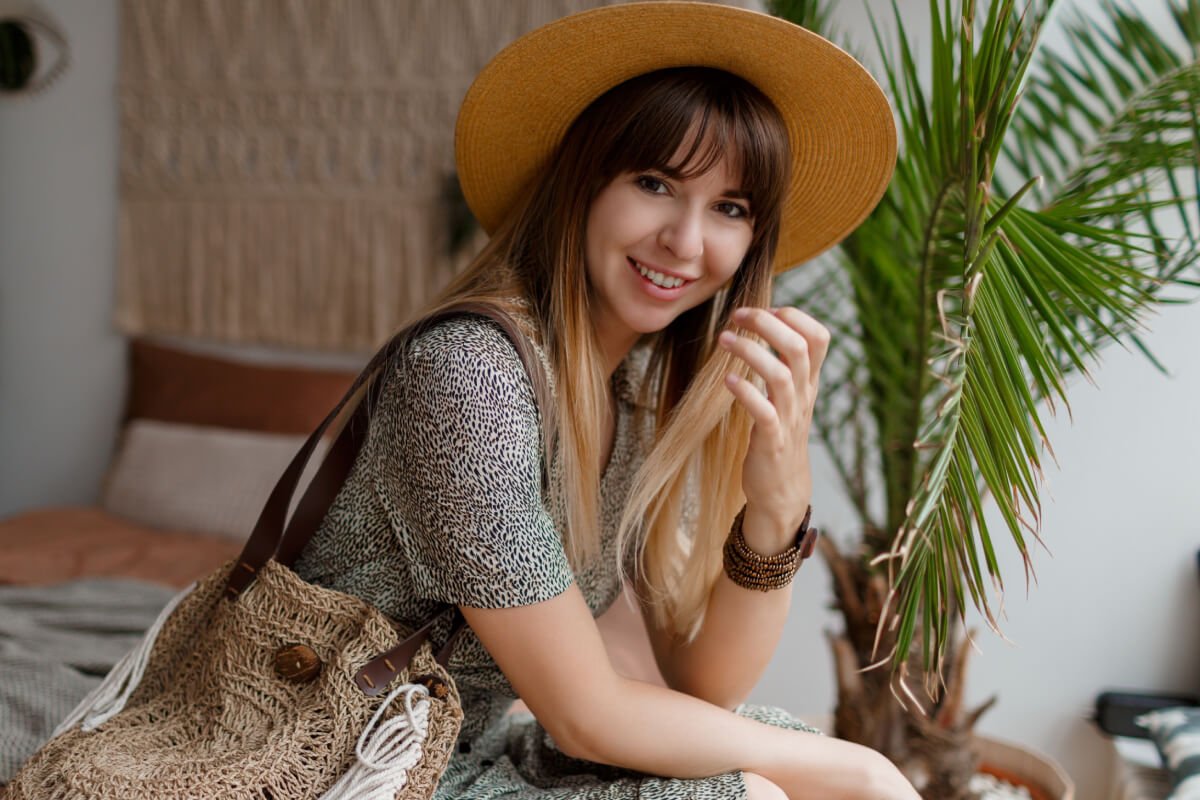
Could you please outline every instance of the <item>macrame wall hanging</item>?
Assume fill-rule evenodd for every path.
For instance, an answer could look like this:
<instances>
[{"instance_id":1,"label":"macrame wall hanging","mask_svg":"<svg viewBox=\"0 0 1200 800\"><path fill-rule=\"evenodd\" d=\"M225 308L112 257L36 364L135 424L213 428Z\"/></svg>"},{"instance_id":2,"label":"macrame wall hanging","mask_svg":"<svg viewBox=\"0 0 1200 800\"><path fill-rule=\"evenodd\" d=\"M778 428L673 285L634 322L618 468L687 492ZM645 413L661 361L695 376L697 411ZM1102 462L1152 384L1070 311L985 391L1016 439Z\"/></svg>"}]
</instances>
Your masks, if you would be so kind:
<instances>
[{"instance_id":1,"label":"macrame wall hanging","mask_svg":"<svg viewBox=\"0 0 1200 800\"><path fill-rule=\"evenodd\" d=\"M450 256L451 211L445 190L453 171L453 124L458 105L476 72L504 45L537 25L609 0L123 0L119 98L121 137L117 325L128 334L159 334L330 350L370 350L379 344L451 278L464 260Z\"/></svg>"},{"instance_id":2,"label":"macrame wall hanging","mask_svg":"<svg viewBox=\"0 0 1200 800\"><path fill-rule=\"evenodd\" d=\"M120 218L118 324L124 332L180 335L225 341L346 350L370 350L453 273L443 188L453 168L452 133L456 107L475 72L503 44L544 20L590 5L595 1L363 0L125 0L122 5Z\"/></svg>"}]
</instances>

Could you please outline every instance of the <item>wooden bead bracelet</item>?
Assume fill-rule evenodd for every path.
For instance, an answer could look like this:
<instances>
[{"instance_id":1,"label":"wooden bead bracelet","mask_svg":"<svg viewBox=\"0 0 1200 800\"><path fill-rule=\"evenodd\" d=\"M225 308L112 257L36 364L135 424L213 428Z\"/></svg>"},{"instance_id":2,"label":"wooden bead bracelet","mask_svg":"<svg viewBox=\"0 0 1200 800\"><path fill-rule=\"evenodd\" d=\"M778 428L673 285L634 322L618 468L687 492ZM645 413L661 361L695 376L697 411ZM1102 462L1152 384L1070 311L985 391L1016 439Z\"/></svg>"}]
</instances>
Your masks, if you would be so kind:
<instances>
[{"instance_id":1,"label":"wooden bead bracelet","mask_svg":"<svg viewBox=\"0 0 1200 800\"><path fill-rule=\"evenodd\" d=\"M742 508L736 516L725 544L723 563L725 572L733 582L745 588L766 591L788 586L801 565L814 551L819 532L816 528L808 528L812 510L810 505L795 535L792 546L780 553L769 556L762 555L748 546L741 531L746 508Z\"/></svg>"}]
</instances>

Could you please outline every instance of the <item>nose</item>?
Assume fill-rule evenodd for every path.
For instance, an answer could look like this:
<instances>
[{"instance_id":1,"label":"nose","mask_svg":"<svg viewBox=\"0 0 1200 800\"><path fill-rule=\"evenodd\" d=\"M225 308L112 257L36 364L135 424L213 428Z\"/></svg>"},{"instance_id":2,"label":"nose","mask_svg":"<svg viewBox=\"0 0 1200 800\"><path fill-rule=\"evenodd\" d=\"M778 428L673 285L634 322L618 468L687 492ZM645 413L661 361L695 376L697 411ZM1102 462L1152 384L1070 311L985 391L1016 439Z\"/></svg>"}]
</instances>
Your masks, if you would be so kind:
<instances>
[{"instance_id":1,"label":"nose","mask_svg":"<svg viewBox=\"0 0 1200 800\"><path fill-rule=\"evenodd\" d=\"M680 208L676 214L663 222L658 235L658 243L673 254L678 260L688 262L696 260L704 253L704 234L702 224L702 212L696 209Z\"/></svg>"}]
</instances>

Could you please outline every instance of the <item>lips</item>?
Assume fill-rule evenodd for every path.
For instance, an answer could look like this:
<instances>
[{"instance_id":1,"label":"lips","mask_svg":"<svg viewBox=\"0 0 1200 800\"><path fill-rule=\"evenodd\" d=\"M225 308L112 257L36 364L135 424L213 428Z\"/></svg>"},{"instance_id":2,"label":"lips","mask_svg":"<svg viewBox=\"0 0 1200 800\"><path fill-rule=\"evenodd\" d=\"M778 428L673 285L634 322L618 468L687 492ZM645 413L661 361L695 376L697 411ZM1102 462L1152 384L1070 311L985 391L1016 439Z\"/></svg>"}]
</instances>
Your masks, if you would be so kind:
<instances>
[{"instance_id":1,"label":"lips","mask_svg":"<svg viewBox=\"0 0 1200 800\"><path fill-rule=\"evenodd\" d=\"M640 269L643 268L660 274L669 277L682 279L683 283L678 288L683 288L695 280L679 274L643 263L636 260L631 257L627 257L627 260L634 269L640 273Z\"/></svg>"}]
</instances>

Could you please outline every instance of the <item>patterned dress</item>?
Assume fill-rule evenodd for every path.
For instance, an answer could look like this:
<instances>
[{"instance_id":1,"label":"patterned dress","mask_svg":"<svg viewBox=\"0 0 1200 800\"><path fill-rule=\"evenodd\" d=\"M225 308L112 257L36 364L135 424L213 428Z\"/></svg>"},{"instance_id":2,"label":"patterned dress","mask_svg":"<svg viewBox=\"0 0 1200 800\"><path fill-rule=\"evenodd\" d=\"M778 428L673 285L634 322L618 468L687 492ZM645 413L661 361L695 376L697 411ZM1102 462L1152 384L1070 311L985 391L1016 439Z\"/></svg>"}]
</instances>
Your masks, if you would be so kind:
<instances>
[{"instance_id":1,"label":"patterned dress","mask_svg":"<svg viewBox=\"0 0 1200 800\"><path fill-rule=\"evenodd\" d=\"M407 368L391 367L359 457L323 523L295 566L308 581L361 597L409 628L428 620L441 602L495 608L532 604L552 598L576 581L594 617L601 615L622 591L615 564L615 531L623 501L652 435L653 416L637 403L636 388L648 352L636 347L612 376L617 406L613 450L601 480L603 552L577 575L570 569L559 532L566 525L557 456L552 460L550 488L543 489L541 431L532 386L514 346L500 326L485 316L461 315L442 320L412 341ZM457 748L435 794L435 800L481 800L504 797L549 800L661 800L745 798L746 790L740 770L701 779L669 779L568 757L530 713L506 714L516 693L469 627L459 639L448 666L463 699L464 721ZM779 708L742 704L736 713L782 727L814 731ZM453 615L444 613L430 635L435 649L446 640ZM535 349L554 387L547 354L535 343Z\"/></svg>"}]
</instances>

